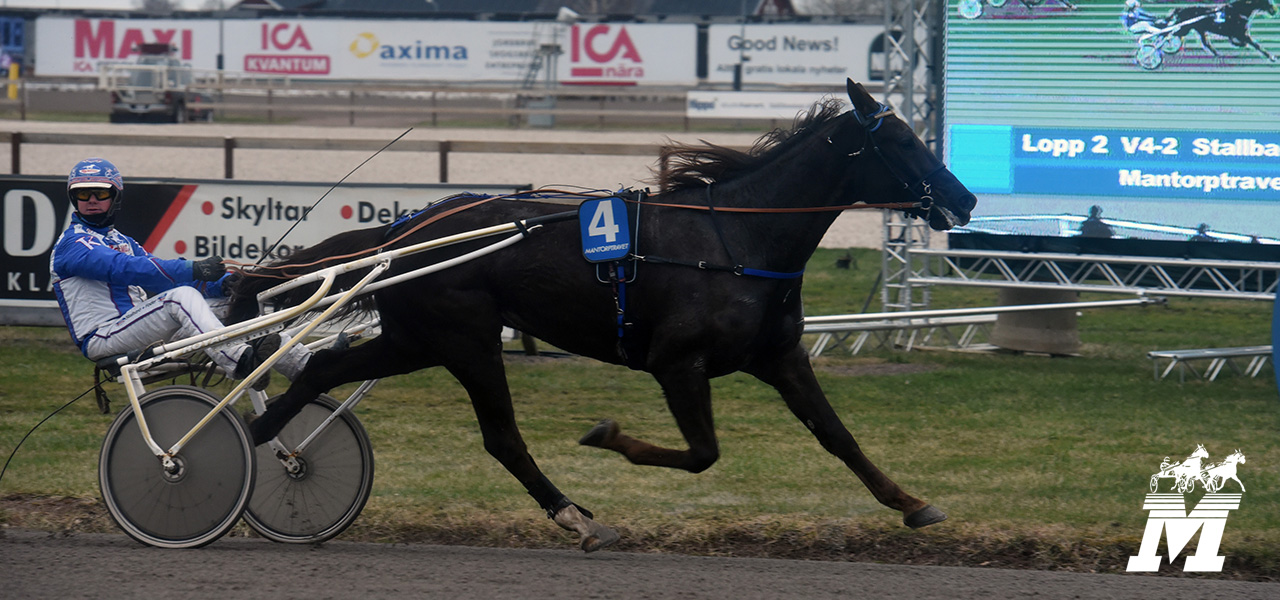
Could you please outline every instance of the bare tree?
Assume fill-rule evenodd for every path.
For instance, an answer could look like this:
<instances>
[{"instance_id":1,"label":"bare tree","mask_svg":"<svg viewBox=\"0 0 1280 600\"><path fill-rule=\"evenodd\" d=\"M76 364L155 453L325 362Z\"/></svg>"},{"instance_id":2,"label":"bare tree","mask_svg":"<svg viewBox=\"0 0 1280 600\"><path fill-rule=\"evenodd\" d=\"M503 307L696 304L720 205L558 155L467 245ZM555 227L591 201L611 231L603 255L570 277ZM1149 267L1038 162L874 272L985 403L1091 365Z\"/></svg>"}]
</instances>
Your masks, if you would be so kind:
<instances>
[{"instance_id":1,"label":"bare tree","mask_svg":"<svg viewBox=\"0 0 1280 600\"><path fill-rule=\"evenodd\" d=\"M171 15L179 9L177 0L134 0L134 2L140 12L156 15Z\"/></svg>"},{"instance_id":2,"label":"bare tree","mask_svg":"<svg viewBox=\"0 0 1280 600\"><path fill-rule=\"evenodd\" d=\"M616 14L633 15L637 13L638 5L642 3L635 0L565 0L557 4L569 8L583 15L595 15Z\"/></svg>"},{"instance_id":3,"label":"bare tree","mask_svg":"<svg viewBox=\"0 0 1280 600\"><path fill-rule=\"evenodd\" d=\"M808 0L797 3L797 11L805 14L819 16L850 16L863 17L880 16L884 14L885 0Z\"/></svg>"}]
</instances>

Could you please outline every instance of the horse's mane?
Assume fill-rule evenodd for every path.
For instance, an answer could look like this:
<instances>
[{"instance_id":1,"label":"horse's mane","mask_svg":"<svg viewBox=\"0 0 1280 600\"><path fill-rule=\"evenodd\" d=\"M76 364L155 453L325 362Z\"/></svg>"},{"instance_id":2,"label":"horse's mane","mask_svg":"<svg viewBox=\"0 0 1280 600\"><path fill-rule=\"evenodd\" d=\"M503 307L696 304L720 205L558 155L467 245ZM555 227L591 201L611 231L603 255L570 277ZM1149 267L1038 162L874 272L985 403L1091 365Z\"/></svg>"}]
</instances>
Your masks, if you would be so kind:
<instances>
[{"instance_id":1,"label":"horse's mane","mask_svg":"<svg viewBox=\"0 0 1280 600\"><path fill-rule=\"evenodd\" d=\"M821 125L839 116L843 108L843 102L837 98L830 98L817 103L806 112L799 115L789 129L776 129L759 138L748 152L743 152L703 141L700 145L678 144L664 147L661 151L659 164L666 168L655 171L655 181L662 190L674 190L702 187L711 182L727 181L758 168L814 131Z\"/></svg>"}]
</instances>

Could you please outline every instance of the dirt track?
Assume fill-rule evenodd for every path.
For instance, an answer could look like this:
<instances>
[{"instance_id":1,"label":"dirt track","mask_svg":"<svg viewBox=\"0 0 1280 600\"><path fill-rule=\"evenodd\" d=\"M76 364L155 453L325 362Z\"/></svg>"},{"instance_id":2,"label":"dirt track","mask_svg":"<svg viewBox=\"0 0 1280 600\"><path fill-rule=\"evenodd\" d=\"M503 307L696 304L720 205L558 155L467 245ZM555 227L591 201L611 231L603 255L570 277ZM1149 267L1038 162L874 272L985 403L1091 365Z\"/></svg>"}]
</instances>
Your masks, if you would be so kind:
<instances>
[{"instance_id":1,"label":"dirt track","mask_svg":"<svg viewBox=\"0 0 1280 600\"><path fill-rule=\"evenodd\" d=\"M163 550L141 546L123 535L101 534L60 535L26 530L0 530L0 568L6 598L305 598L312 599L367 597L383 599L604 598L616 599L727 598L738 600L790 598L814 599L868 597L930 599L1054 598L1265 599L1280 597L1280 584L1091 574L785 560L695 557L602 551L591 555L565 550L521 550L402 544L370 544L335 541L319 546L288 546L252 538L225 538L200 550Z\"/></svg>"},{"instance_id":2,"label":"dirt track","mask_svg":"<svg viewBox=\"0 0 1280 600\"><path fill-rule=\"evenodd\" d=\"M614 189L625 186L644 188L658 157L573 155L515 155L452 153L449 162L449 181L464 184L522 184ZM219 179L223 177L223 150L166 147L49 145L22 144L21 174L64 176L78 160L91 156L105 157L119 166L126 179L148 177ZM409 127L375 127L272 125L241 125L214 123L136 125L23 121L1 121L0 126L6 131L161 136L224 137L286 137L381 140L389 143ZM424 128L415 128L405 140L486 140L585 143L697 143L701 140L722 145L749 146L764 131L747 133L660 131L580 131L568 130ZM371 153L342 151L291 152L241 149L235 152L235 173L237 180L337 182L369 157ZM347 181L375 183L435 183L439 181L438 157L407 152L384 152L356 171ZM844 212L823 241L824 248L881 247L881 211L867 210ZM0 173L10 173L10 147L0 146Z\"/></svg>"}]
</instances>

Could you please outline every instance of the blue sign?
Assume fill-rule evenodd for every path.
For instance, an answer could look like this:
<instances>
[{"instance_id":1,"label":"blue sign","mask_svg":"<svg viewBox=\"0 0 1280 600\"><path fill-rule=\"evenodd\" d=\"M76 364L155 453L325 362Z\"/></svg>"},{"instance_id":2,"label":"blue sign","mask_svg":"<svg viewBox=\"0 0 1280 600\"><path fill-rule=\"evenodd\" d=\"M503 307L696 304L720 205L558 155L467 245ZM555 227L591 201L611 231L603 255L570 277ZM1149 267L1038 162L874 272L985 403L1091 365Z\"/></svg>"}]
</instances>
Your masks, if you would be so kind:
<instances>
[{"instance_id":1,"label":"blue sign","mask_svg":"<svg viewBox=\"0 0 1280 600\"><path fill-rule=\"evenodd\" d=\"M620 197L605 198L585 201L579 206L579 217L584 257L591 262L605 262L625 258L631 249L630 230L625 203Z\"/></svg>"},{"instance_id":2,"label":"blue sign","mask_svg":"<svg viewBox=\"0 0 1280 600\"><path fill-rule=\"evenodd\" d=\"M956 125L952 127L952 171L975 193L1069 195L1089 197L1114 196L1275 201L1280 182L1275 170L1280 161L1280 133L1268 132L1249 133L1158 130L1038 128L1007 126Z\"/></svg>"}]
</instances>

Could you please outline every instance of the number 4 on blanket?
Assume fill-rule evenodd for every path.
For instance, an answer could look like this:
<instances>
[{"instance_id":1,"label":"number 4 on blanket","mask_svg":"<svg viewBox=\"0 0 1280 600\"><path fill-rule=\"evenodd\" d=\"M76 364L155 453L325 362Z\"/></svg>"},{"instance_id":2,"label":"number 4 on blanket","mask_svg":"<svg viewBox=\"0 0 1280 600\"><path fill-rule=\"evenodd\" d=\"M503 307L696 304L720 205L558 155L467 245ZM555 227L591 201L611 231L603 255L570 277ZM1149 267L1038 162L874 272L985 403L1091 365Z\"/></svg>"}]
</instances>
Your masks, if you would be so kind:
<instances>
[{"instance_id":1,"label":"number 4 on blanket","mask_svg":"<svg viewBox=\"0 0 1280 600\"><path fill-rule=\"evenodd\" d=\"M586 260L595 263L623 259L630 251L631 243L627 212L623 199L616 197L586 200L579 206L579 216L583 253Z\"/></svg>"}]
</instances>

